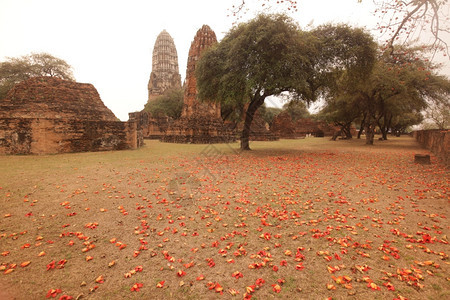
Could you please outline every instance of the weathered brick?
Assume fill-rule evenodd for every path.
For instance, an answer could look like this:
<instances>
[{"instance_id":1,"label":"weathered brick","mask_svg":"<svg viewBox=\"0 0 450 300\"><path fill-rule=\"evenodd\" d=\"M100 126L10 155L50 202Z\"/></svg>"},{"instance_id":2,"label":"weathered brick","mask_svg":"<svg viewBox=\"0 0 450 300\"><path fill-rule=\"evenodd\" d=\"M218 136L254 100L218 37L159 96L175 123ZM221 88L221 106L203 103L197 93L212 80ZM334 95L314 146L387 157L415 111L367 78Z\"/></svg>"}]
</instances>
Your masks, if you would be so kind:
<instances>
[{"instance_id":1,"label":"weathered brick","mask_svg":"<svg viewBox=\"0 0 450 300\"><path fill-rule=\"evenodd\" d=\"M113 150L134 149L141 145L135 122L120 122L115 116L102 102L97 91L93 85L73 82L51 77L36 77L19 83L8 92L6 99L0 100L0 154L49 154L56 153Z\"/></svg>"}]
</instances>

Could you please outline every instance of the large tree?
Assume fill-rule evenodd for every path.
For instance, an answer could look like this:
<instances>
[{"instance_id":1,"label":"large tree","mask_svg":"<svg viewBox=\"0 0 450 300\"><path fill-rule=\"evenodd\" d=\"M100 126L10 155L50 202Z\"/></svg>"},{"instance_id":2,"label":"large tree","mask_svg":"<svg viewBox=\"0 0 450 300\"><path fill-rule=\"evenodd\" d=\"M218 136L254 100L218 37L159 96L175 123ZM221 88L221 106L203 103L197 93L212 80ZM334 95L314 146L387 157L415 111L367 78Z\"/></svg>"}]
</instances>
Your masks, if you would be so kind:
<instances>
[{"instance_id":1,"label":"large tree","mask_svg":"<svg viewBox=\"0 0 450 300\"><path fill-rule=\"evenodd\" d=\"M364 45L370 44L371 38L347 26L326 26L313 32L301 31L296 23L285 15L275 14L273 15L260 15L249 22L240 24L227 33L222 41L204 53L198 63L196 71L198 95L201 100L216 101L241 107L246 106L246 110L243 130L241 134L241 150L250 150L249 141L250 127L255 113L268 96L276 96L288 92L291 98L298 101L302 100L308 102L316 100L321 89L329 84L334 78L332 74L346 68L353 71L364 69L371 57Z\"/></svg>"},{"instance_id":2,"label":"large tree","mask_svg":"<svg viewBox=\"0 0 450 300\"><path fill-rule=\"evenodd\" d=\"M65 61L59 58L57 58L47 53L33 53L33 54L15 58L9 58L4 62L0 62L0 99L4 98L9 90L16 84L31 77L44 76L58 77L59 78L73 81L74 77L72 71L72 67Z\"/></svg>"},{"instance_id":3,"label":"large tree","mask_svg":"<svg viewBox=\"0 0 450 300\"><path fill-rule=\"evenodd\" d=\"M226 35L223 40L204 54L198 62L196 72L199 99L218 101L238 107L247 106L241 140L241 150L249 150L249 141L250 127L255 113L259 107L263 105L266 97L280 94L284 92L291 92L293 97L299 98L303 96L306 100L313 101L312 93L307 93L309 86L306 80L308 75L313 71L313 64L308 53L316 50L312 47L314 43L308 34L301 32L295 23L286 15L260 15L256 18L231 29Z\"/></svg>"},{"instance_id":4,"label":"large tree","mask_svg":"<svg viewBox=\"0 0 450 300\"><path fill-rule=\"evenodd\" d=\"M446 77L438 75L436 67L425 59L421 59L421 48L409 49L404 48L401 55L395 57L386 53L381 53L368 77L364 80L356 80L351 84L338 84L334 90L333 97L329 98L325 111L331 111L342 120L348 120L349 114L349 107L353 113L360 113L360 118L364 120L364 128L366 135L366 143L371 145L374 141L374 132L377 127L381 130L383 139L387 139L388 130L403 131L408 126L420 123L421 119L420 112L427 107L427 100L442 101L449 95L450 83ZM344 103L340 105L335 105L336 99Z\"/></svg>"},{"instance_id":5,"label":"large tree","mask_svg":"<svg viewBox=\"0 0 450 300\"><path fill-rule=\"evenodd\" d=\"M371 85L371 92L375 94L373 98L375 106L370 106L371 110L371 120L380 128L383 139L387 139L387 132L397 124L405 124L413 122L421 123L420 112L428 107L427 99L440 102L448 98L450 91L450 81L444 76L437 74L439 68L424 58L423 49L419 48L403 48L402 54L394 56L390 55L381 56L372 76L372 82L376 84Z\"/></svg>"}]
</instances>

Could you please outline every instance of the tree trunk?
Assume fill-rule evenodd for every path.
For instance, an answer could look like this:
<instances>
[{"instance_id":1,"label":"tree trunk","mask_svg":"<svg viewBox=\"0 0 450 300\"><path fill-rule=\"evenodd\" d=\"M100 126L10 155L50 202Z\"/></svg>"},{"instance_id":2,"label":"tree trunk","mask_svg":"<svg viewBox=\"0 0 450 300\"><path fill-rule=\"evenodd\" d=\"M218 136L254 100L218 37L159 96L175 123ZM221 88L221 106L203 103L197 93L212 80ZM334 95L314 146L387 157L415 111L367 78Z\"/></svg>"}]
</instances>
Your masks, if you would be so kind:
<instances>
[{"instance_id":1,"label":"tree trunk","mask_svg":"<svg viewBox=\"0 0 450 300\"><path fill-rule=\"evenodd\" d=\"M252 101L250 103L247 110L246 109L245 115L244 126L241 135L241 142L240 149L243 150L251 150L249 146L250 130L251 125L254 117L254 115L257 110L264 102L265 96L261 95L260 96L258 92L254 97Z\"/></svg>"},{"instance_id":2,"label":"tree trunk","mask_svg":"<svg viewBox=\"0 0 450 300\"><path fill-rule=\"evenodd\" d=\"M383 123L382 125L379 119L378 124L378 125L382 134L382 140L387 140L387 134L389 130L391 121L392 119L392 115L388 121L387 114L384 114L383 119Z\"/></svg>"},{"instance_id":3,"label":"tree trunk","mask_svg":"<svg viewBox=\"0 0 450 300\"><path fill-rule=\"evenodd\" d=\"M378 127L380 127L380 129L382 136L382 140L387 140L387 130L385 126L383 125Z\"/></svg>"},{"instance_id":4,"label":"tree trunk","mask_svg":"<svg viewBox=\"0 0 450 300\"><path fill-rule=\"evenodd\" d=\"M357 137L359 139L360 139L363 131L364 125L365 127L366 114L364 114L364 116L361 122L359 131Z\"/></svg>"},{"instance_id":5,"label":"tree trunk","mask_svg":"<svg viewBox=\"0 0 450 300\"><path fill-rule=\"evenodd\" d=\"M336 141L337 137L341 135L342 131L342 129L338 131L335 131L333 134L333 138L332 136L331 140Z\"/></svg>"},{"instance_id":6,"label":"tree trunk","mask_svg":"<svg viewBox=\"0 0 450 300\"><path fill-rule=\"evenodd\" d=\"M345 124L344 128L343 126L343 131L346 137L346 139L352 139L351 128L351 123L347 123L349 124Z\"/></svg>"},{"instance_id":7,"label":"tree trunk","mask_svg":"<svg viewBox=\"0 0 450 300\"><path fill-rule=\"evenodd\" d=\"M369 115L369 120L366 121L365 131L366 137L366 144L369 145L373 145L374 141L375 129L375 123L371 121L371 117Z\"/></svg>"},{"instance_id":8,"label":"tree trunk","mask_svg":"<svg viewBox=\"0 0 450 300\"><path fill-rule=\"evenodd\" d=\"M393 115L391 115L387 124L386 129L387 133L390 129L391 130L391 134L393 134L393 130L391 128L392 121L393 117ZM386 136L386 141L387 139L387 134Z\"/></svg>"}]
</instances>

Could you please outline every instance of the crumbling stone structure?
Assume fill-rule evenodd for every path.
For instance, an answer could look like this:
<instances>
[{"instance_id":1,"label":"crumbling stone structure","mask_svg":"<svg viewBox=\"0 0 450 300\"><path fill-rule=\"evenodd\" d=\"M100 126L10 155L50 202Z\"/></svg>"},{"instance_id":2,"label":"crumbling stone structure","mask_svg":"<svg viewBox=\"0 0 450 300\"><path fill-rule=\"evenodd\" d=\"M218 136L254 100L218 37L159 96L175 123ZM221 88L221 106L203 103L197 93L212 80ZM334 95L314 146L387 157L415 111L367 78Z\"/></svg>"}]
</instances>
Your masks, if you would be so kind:
<instances>
[{"instance_id":1,"label":"crumbling stone structure","mask_svg":"<svg viewBox=\"0 0 450 300\"><path fill-rule=\"evenodd\" d=\"M148 102L150 102L162 95L168 90L176 88L181 88L181 76L179 71L177 51L173 40L169 33L164 29L158 36L153 49L152 62L152 69L148 85ZM135 121L137 124L138 131L142 132L143 138L150 139L160 139L166 132L169 124L172 120L168 117L154 116L144 110L139 112L129 113L129 121Z\"/></svg>"},{"instance_id":2,"label":"crumbling stone structure","mask_svg":"<svg viewBox=\"0 0 450 300\"><path fill-rule=\"evenodd\" d=\"M270 129L272 132L283 138L291 139L296 138L295 127L295 125L291 117L288 112L281 112L274 118L271 126Z\"/></svg>"},{"instance_id":3,"label":"crumbling stone structure","mask_svg":"<svg viewBox=\"0 0 450 300\"><path fill-rule=\"evenodd\" d=\"M290 116L288 112L282 112L274 118L271 128L270 128L273 133L280 136L282 138L300 138L304 137L309 134L316 137L333 136L334 133L340 130L339 127L331 125L323 121L315 121L311 119L301 119L294 122Z\"/></svg>"},{"instance_id":4,"label":"crumbling stone structure","mask_svg":"<svg viewBox=\"0 0 450 300\"><path fill-rule=\"evenodd\" d=\"M413 136L418 142L423 147L431 151L442 163L448 167L450 167L450 130L439 130L421 130L413 132Z\"/></svg>"},{"instance_id":5,"label":"crumbling stone structure","mask_svg":"<svg viewBox=\"0 0 450 300\"><path fill-rule=\"evenodd\" d=\"M181 88L181 76L179 71L177 51L173 40L169 33L164 29L158 36L154 46L152 58L152 70L148 85L148 102L163 94L168 90L172 88Z\"/></svg>"},{"instance_id":6,"label":"crumbling stone structure","mask_svg":"<svg viewBox=\"0 0 450 300\"><path fill-rule=\"evenodd\" d=\"M170 123L173 120L167 116L154 116L150 113L145 111L141 111L139 112L135 112L129 113L129 121L136 122L138 130L142 132L143 138L148 139L161 139L165 134Z\"/></svg>"},{"instance_id":7,"label":"crumbling stone structure","mask_svg":"<svg viewBox=\"0 0 450 300\"><path fill-rule=\"evenodd\" d=\"M136 128L136 122L120 122L115 116L102 102L97 91L93 85L73 82L51 77L35 77L18 84L9 91L5 99L0 100L0 154L49 154L56 153L113 150L132 149L142 146L142 140Z\"/></svg>"},{"instance_id":8,"label":"crumbling stone structure","mask_svg":"<svg viewBox=\"0 0 450 300\"><path fill-rule=\"evenodd\" d=\"M216 36L209 26L203 24L203 27L197 31L189 51L184 89L184 102L182 114L180 118L169 125L166 133L161 140L165 142L188 143L222 143L234 141L235 137L227 126L225 126L221 116L220 104L211 102L200 102L197 98L197 92L195 72L196 64L202 52L203 51L217 42Z\"/></svg>"}]
</instances>

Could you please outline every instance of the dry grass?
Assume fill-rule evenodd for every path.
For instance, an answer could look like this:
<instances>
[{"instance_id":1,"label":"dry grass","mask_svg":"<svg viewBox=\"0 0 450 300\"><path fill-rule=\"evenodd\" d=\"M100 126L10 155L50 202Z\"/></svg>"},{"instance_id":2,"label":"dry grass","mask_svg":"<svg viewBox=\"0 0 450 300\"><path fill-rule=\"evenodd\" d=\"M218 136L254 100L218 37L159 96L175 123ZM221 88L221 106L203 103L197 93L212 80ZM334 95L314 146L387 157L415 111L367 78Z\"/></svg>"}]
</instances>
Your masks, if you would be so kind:
<instances>
[{"instance_id":1,"label":"dry grass","mask_svg":"<svg viewBox=\"0 0 450 300\"><path fill-rule=\"evenodd\" d=\"M4 287L2 298L43 299L51 289L61 289L56 298L66 295L82 299L192 299L243 298L248 288L253 299L287 298L304 299L393 299L401 296L410 299L437 299L450 297L450 280L447 236L449 232L449 173L433 157L431 166L413 164L414 153L427 153L410 138L404 137L381 142L371 147L358 140L332 142L324 139L284 140L277 142L253 142L251 152L239 153L237 145L179 145L148 141L146 147L133 151L71 154L47 156L0 156L0 260L0 285ZM139 291L130 291L135 283L143 283ZM29 265L21 268L21 263L30 261ZM232 289L240 293L234 298ZM156 286L164 280L163 288Z\"/></svg>"}]
</instances>

